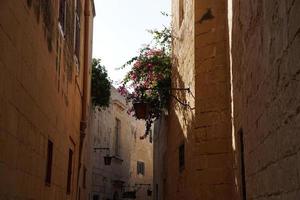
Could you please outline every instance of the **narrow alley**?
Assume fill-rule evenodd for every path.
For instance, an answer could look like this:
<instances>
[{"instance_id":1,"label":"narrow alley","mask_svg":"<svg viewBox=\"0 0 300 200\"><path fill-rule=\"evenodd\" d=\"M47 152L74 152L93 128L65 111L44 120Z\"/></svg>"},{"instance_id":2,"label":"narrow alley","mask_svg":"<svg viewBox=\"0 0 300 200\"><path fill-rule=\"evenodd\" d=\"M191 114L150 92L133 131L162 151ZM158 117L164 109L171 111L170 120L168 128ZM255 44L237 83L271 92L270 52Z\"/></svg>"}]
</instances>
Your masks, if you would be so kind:
<instances>
[{"instance_id":1,"label":"narrow alley","mask_svg":"<svg viewBox=\"0 0 300 200\"><path fill-rule=\"evenodd\" d=\"M0 200L118 200L122 199L153 200L300 200L300 0L74 0L0 0Z\"/></svg>"}]
</instances>

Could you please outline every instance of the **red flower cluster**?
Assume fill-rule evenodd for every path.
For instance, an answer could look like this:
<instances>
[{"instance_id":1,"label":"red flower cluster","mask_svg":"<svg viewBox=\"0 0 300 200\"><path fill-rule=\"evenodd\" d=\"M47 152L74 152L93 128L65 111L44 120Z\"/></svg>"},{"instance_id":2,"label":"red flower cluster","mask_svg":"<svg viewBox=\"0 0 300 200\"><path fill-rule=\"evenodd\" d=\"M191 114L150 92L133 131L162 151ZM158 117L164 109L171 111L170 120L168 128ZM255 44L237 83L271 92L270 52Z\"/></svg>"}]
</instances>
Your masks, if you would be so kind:
<instances>
[{"instance_id":1,"label":"red flower cluster","mask_svg":"<svg viewBox=\"0 0 300 200\"><path fill-rule=\"evenodd\" d=\"M124 86L126 85L122 85L117 89L119 93L123 96L127 96L129 93L126 87Z\"/></svg>"},{"instance_id":2,"label":"red flower cluster","mask_svg":"<svg viewBox=\"0 0 300 200\"><path fill-rule=\"evenodd\" d=\"M149 115L146 120L146 132L144 138L148 133L154 120L160 116L162 108L166 108L168 103L169 89L171 85L171 58L166 51L159 49L153 49L146 47L140 51L139 56L132 59L127 64L132 66L131 70L127 74L123 81L123 85L119 87L118 91L124 96L133 103L146 103L150 106L150 110ZM135 111L133 107L126 112L131 115L135 116ZM125 88L130 88L129 90Z\"/></svg>"}]
</instances>

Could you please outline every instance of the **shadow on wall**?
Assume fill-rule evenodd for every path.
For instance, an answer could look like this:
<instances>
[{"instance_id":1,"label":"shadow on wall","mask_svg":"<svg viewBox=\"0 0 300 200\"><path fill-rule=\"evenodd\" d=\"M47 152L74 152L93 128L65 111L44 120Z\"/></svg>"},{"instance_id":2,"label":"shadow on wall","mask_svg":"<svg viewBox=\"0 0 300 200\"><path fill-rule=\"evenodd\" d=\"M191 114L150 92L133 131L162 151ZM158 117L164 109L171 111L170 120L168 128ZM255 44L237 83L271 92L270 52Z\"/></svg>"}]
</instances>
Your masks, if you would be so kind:
<instances>
[{"instance_id":1,"label":"shadow on wall","mask_svg":"<svg viewBox=\"0 0 300 200\"><path fill-rule=\"evenodd\" d=\"M166 178L164 185L164 199L189 199L193 198L193 191L189 188L188 184L190 180L191 176L189 176L189 169L191 169L192 163L192 154L193 144L192 135L194 118L194 109L189 106L184 106L177 101L173 96L170 100L169 114L167 118L168 130L166 134L167 144L166 154L165 159L166 165ZM172 79L172 88L186 88L184 81L178 70L179 70L178 62L177 58L173 58ZM180 101L184 103L190 104L195 99L193 94L185 90L172 90L172 94Z\"/></svg>"},{"instance_id":2,"label":"shadow on wall","mask_svg":"<svg viewBox=\"0 0 300 200\"><path fill-rule=\"evenodd\" d=\"M171 99L170 108L171 112L177 112L177 119L179 115L183 117L182 118L181 128L186 130L186 132L188 132L192 130L192 125L194 121L194 114L193 110L196 108L191 107L191 102L195 102L195 97L191 90L190 91L182 90L176 90L172 91L172 93L178 100L188 105L186 106L185 106L179 103L174 97ZM172 87L175 88L181 88L179 89L187 88L185 83L180 73L179 72L179 65L178 60L175 56L173 59L172 78ZM188 139L188 135L186 135L186 139ZM177 122L180 122L179 118Z\"/></svg>"}]
</instances>

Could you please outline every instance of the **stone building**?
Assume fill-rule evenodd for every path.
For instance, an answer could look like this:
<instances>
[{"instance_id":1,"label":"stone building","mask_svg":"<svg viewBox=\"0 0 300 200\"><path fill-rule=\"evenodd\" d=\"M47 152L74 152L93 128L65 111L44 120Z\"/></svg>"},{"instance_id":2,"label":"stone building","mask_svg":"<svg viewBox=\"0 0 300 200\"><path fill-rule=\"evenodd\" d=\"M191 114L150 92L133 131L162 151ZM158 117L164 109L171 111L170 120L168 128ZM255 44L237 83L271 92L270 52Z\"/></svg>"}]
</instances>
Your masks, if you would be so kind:
<instances>
[{"instance_id":1,"label":"stone building","mask_svg":"<svg viewBox=\"0 0 300 200\"><path fill-rule=\"evenodd\" d=\"M147 190L151 189L152 181L152 144L147 140L140 140L139 137L143 135L145 130L144 122L136 120L127 113L129 106L126 102L124 97L119 94L116 89L112 87L111 92L111 100L109 108L98 110L97 108L91 112L90 116L91 126L89 137L91 142L90 150L91 160L91 166L92 170L88 172L90 188L90 195L93 200L121 199L125 193L136 191L136 199L144 200L151 199L147 195ZM104 159L105 155L111 157L111 165L105 165Z\"/></svg>"},{"instance_id":2,"label":"stone building","mask_svg":"<svg viewBox=\"0 0 300 200\"><path fill-rule=\"evenodd\" d=\"M167 178L166 167L166 152L168 147L167 144L167 137L166 135L168 126L167 125L167 116L163 115L162 115L159 120L158 120L154 123L153 142L153 200L161 200L166 199L166 182Z\"/></svg>"},{"instance_id":3,"label":"stone building","mask_svg":"<svg viewBox=\"0 0 300 200\"><path fill-rule=\"evenodd\" d=\"M167 126L166 131L157 130L153 131L159 134L158 139L165 137L159 146L155 144L155 148L159 148L164 151L163 160L164 164L154 164L158 169L154 169L154 173L163 171L165 178L158 174L154 174L155 194L156 199L173 200L180 199L234 199L235 193L235 185L233 173L233 153L231 141L230 70L228 56L227 6L226 1L212 1L174 0L172 5L173 17L172 23L173 45L173 58L172 83L174 88L189 88L191 91L171 91L177 98L188 103L190 106L183 106L172 98L168 116L160 122ZM161 151L154 155L161 155ZM163 170L158 166L164 166Z\"/></svg>"},{"instance_id":4,"label":"stone building","mask_svg":"<svg viewBox=\"0 0 300 200\"><path fill-rule=\"evenodd\" d=\"M11 0L2 0L0 4L0 45L1 49L0 58L0 180L0 199L64 200L69 199L86 199L82 190L81 178L83 173L82 157L83 141L87 124L87 111L89 107L90 76L93 18L95 14L93 0L62 0L52 1L30 0L25 1Z\"/></svg>"},{"instance_id":5,"label":"stone building","mask_svg":"<svg viewBox=\"0 0 300 200\"><path fill-rule=\"evenodd\" d=\"M300 199L300 193L300 93L300 59L299 55L300 49L300 1L247 1L237 0L232 3L232 37L231 44L232 62L234 126L237 160L242 169L240 187L245 199Z\"/></svg>"},{"instance_id":6,"label":"stone building","mask_svg":"<svg viewBox=\"0 0 300 200\"><path fill-rule=\"evenodd\" d=\"M190 92L182 91L171 91L178 99L188 102L189 106L183 107L173 99L170 106L169 114L156 123L154 141L154 200L211 199L299 199L300 170L299 111L299 82L300 60L298 55L300 50L300 24L299 20L300 2L296 1L254 1L230 0L226 1L172 0L173 53L174 63L172 81L173 87L182 88L190 88Z\"/></svg>"}]
</instances>

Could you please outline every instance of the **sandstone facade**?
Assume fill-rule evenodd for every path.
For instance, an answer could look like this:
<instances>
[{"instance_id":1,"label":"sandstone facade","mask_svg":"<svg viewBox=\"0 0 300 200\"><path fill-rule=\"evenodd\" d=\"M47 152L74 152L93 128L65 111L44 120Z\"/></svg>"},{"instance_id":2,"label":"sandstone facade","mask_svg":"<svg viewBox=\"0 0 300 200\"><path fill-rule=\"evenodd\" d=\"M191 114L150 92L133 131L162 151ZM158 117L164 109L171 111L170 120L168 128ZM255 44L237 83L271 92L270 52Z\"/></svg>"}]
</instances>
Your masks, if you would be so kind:
<instances>
[{"instance_id":1,"label":"sandstone facade","mask_svg":"<svg viewBox=\"0 0 300 200\"><path fill-rule=\"evenodd\" d=\"M299 199L300 195L300 163L300 142L299 138L300 128L300 98L299 94L300 88L300 61L299 57L300 45L300 1L244 1L238 0L233 2L232 11L232 54L234 121L236 148L239 153L241 144L237 143L243 138L243 153L245 169L244 178L244 198L251 199Z\"/></svg>"},{"instance_id":2,"label":"sandstone facade","mask_svg":"<svg viewBox=\"0 0 300 200\"><path fill-rule=\"evenodd\" d=\"M231 0L227 1L173 0L173 49L174 53L173 86L181 88L187 87L191 88L191 93L174 92L178 98L189 103L191 108L183 108L174 101L171 103L169 116L157 123L155 140L154 159L154 184L159 184L154 195L155 199L229 199L299 199L299 194L299 123L299 79L300 63L298 54L300 49L299 24L300 3L296 1L253 1ZM167 173L164 177L160 177L161 172Z\"/></svg>"},{"instance_id":3,"label":"sandstone facade","mask_svg":"<svg viewBox=\"0 0 300 200\"><path fill-rule=\"evenodd\" d=\"M79 193L79 180L78 176L81 169L80 143L86 122L83 116L89 101L89 91L92 38L93 16L93 1L89 0L73 1L44 1L30 0L24 1L11 0L0 2L0 45L1 49L0 58L0 175L0 199L16 199L53 200L78 199ZM60 2L65 3L59 18ZM76 14L79 20L76 24L72 23Z\"/></svg>"},{"instance_id":4,"label":"sandstone facade","mask_svg":"<svg viewBox=\"0 0 300 200\"><path fill-rule=\"evenodd\" d=\"M172 25L174 38L173 43L173 56L174 60L172 79L174 88L190 88L190 92L184 91L172 91L177 98L184 102L188 102L190 106L184 107L174 100L171 102L169 114L166 118L167 131L159 134L165 134L167 147L166 148L164 164L166 175L163 181L155 173L155 184L164 184L162 189L159 185L157 189L165 194L153 194L160 199L169 200L184 199L236 199L236 193L233 169L233 153L231 137L230 72L228 50L227 5L226 1L212 1L174 0L172 5L173 21Z\"/></svg>"},{"instance_id":5,"label":"sandstone facade","mask_svg":"<svg viewBox=\"0 0 300 200\"><path fill-rule=\"evenodd\" d=\"M153 200L164 199L165 199L166 191L166 180L167 176L166 169L166 153L168 145L167 142L167 138L166 134L168 126L167 125L167 117L163 114L160 119L154 123L153 142Z\"/></svg>"},{"instance_id":6,"label":"sandstone facade","mask_svg":"<svg viewBox=\"0 0 300 200\"><path fill-rule=\"evenodd\" d=\"M97 110L92 111L90 116L91 126L89 137L91 142L90 150L92 171L88 174L90 182L91 188L90 192L92 199L104 200L109 199L121 199L124 192L132 191L136 190L136 199L141 200L151 199L151 197L146 194L148 189L152 190L152 173L153 175L152 162L153 157L152 150L152 145L149 141L150 138L141 141L139 137L143 135L145 131L145 125L143 121L137 121L127 113L129 106L126 102L124 97L119 94L115 88L111 88L111 102L109 107L105 109ZM103 157L107 155L112 156L111 165L105 165ZM137 163L141 161L144 165L144 173L137 172ZM109 148L108 150L96 148Z\"/></svg>"}]
</instances>

